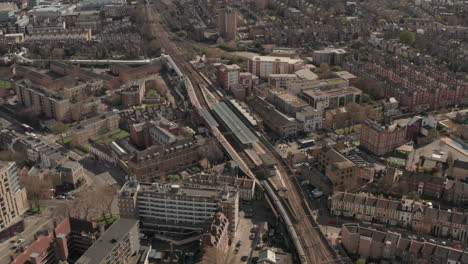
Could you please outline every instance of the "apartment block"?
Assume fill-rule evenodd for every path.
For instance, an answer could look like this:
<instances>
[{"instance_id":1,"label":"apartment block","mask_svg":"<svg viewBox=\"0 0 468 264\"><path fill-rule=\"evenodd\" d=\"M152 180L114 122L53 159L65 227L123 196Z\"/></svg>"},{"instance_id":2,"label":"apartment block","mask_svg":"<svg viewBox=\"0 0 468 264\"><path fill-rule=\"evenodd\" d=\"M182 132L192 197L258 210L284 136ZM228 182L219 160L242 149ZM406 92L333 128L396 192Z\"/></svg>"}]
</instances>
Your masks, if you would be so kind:
<instances>
[{"instance_id":1,"label":"apartment block","mask_svg":"<svg viewBox=\"0 0 468 264\"><path fill-rule=\"evenodd\" d=\"M127 82L126 84L121 87L120 96L121 94L121 101L122 105L130 107L130 106L134 106L139 105L141 104L144 98L145 94L145 82L144 78L139 80L135 80Z\"/></svg>"},{"instance_id":2,"label":"apartment block","mask_svg":"<svg viewBox=\"0 0 468 264\"><path fill-rule=\"evenodd\" d=\"M253 58L249 59L248 71L253 74L263 79L267 79L271 74L292 74L297 71L305 67L303 61L299 59L292 59L285 57L258 56L254 56Z\"/></svg>"},{"instance_id":3,"label":"apartment block","mask_svg":"<svg viewBox=\"0 0 468 264\"><path fill-rule=\"evenodd\" d=\"M53 91L34 84L28 80L22 80L13 84L14 87L19 100L24 106L28 108L32 108L36 113L42 113L47 117L56 119L58 121L66 121L70 119L70 101L66 98L59 94Z\"/></svg>"},{"instance_id":4,"label":"apartment block","mask_svg":"<svg viewBox=\"0 0 468 264\"><path fill-rule=\"evenodd\" d=\"M286 87L285 89L296 95L297 94L303 91L312 89L317 90L325 90L344 89L349 87L349 80L342 78L337 78L317 80L314 78L305 78L301 77L301 79L291 80L286 81ZM300 76L304 76L304 74L300 74L306 69L296 72L296 75Z\"/></svg>"},{"instance_id":5,"label":"apartment block","mask_svg":"<svg viewBox=\"0 0 468 264\"><path fill-rule=\"evenodd\" d=\"M142 230L155 233L156 237L166 240L168 239L179 244L184 244L199 239L206 229L212 222L216 212L222 212L229 220L229 232L232 237L235 234L238 222L239 198L239 193L236 191L229 191L222 188L217 189L200 187L186 187L179 185L161 185L157 183L139 183L135 181L129 181L124 185L119 193L118 200L119 209L121 217L132 217L140 220Z\"/></svg>"},{"instance_id":6,"label":"apartment block","mask_svg":"<svg viewBox=\"0 0 468 264\"><path fill-rule=\"evenodd\" d=\"M223 64L219 66L218 71L218 81L225 90L229 90L234 86L239 84L240 82L240 68L239 66L235 64L231 65L227 65Z\"/></svg>"},{"instance_id":7,"label":"apartment block","mask_svg":"<svg viewBox=\"0 0 468 264\"><path fill-rule=\"evenodd\" d=\"M133 157L128 162L128 173L133 176L142 181L151 182L166 176L170 173L181 170L188 167L193 166L199 162L202 157L211 157L210 153L216 153L217 144L210 139L200 139L198 140L186 139L177 141L171 144L155 145L141 151L137 151Z\"/></svg>"},{"instance_id":8,"label":"apartment block","mask_svg":"<svg viewBox=\"0 0 468 264\"><path fill-rule=\"evenodd\" d=\"M249 92L249 96L251 93L252 87L259 84L259 78L255 75L249 72L241 72L239 75L239 84L248 87Z\"/></svg>"},{"instance_id":9,"label":"apartment block","mask_svg":"<svg viewBox=\"0 0 468 264\"><path fill-rule=\"evenodd\" d=\"M346 55L346 51L342 49L338 49L328 48L327 49L315 51L313 53L313 58L316 65L320 65L324 63L330 65L341 65L343 62L344 58Z\"/></svg>"},{"instance_id":10,"label":"apartment block","mask_svg":"<svg viewBox=\"0 0 468 264\"><path fill-rule=\"evenodd\" d=\"M255 181L251 179L247 178L241 178L226 176L218 175L211 173L200 173L190 177L189 179L182 181L181 185L185 187L189 187L213 189L218 189L221 187L227 188L233 191L235 190L239 192L239 198L243 200L251 200L254 198L255 188Z\"/></svg>"},{"instance_id":11,"label":"apartment block","mask_svg":"<svg viewBox=\"0 0 468 264\"><path fill-rule=\"evenodd\" d=\"M283 89L279 88L274 88L269 90L269 95L267 98L277 109L286 114L291 116L295 116L297 112L301 111L305 108L309 106L306 102L299 98L291 94L287 91Z\"/></svg>"},{"instance_id":12,"label":"apartment block","mask_svg":"<svg viewBox=\"0 0 468 264\"><path fill-rule=\"evenodd\" d=\"M332 148L327 148L319 152L317 159L319 168L328 176L333 184L333 189L336 191L352 190L359 186L358 183L358 166L351 161L342 154L336 150Z\"/></svg>"},{"instance_id":13,"label":"apartment block","mask_svg":"<svg viewBox=\"0 0 468 264\"><path fill-rule=\"evenodd\" d=\"M21 253L12 256L12 260L11 264L23 264L27 263L44 264L49 264L58 263L61 261L66 261L71 259L75 259L80 256L96 241L98 232L98 224L81 219L68 217L59 223L54 223L54 230L41 230L45 235L38 235L33 242L25 248Z\"/></svg>"},{"instance_id":14,"label":"apartment block","mask_svg":"<svg viewBox=\"0 0 468 264\"><path fill-rule=\"evenodd\" d=\"M382 126L377 123L373 121L368 119L363 122L361 131L360 140L360 144L367 149L376 155L383 155L387 153L392 152L396 148L406 143L406 125L396 122L389 126Z\"/></svg>"},{"instance_id":15,"label":"apartment block","mask_svg":"<svg viewBox=\"0 0 468 264\"><path fill-rule=\"evenodd\" d=\"M218 20L219 31L222 37L226 40L233 40L236 38L238 29L238 23L237 19L238 13L237 9L229 7L224 7L226 8L221 9L218 17L219 21Z\"/></svg>"},{"instance_id":16,"label":"apartment block","mask_svg":"<svg viewBox=\"0 0 468 264\"><path fill-rule=\"evenodd\" d=\"M362 99L362 91L357 88L352 86L349 86L344 88L324 89L317 88L313 89L307 89L302 91L301 97L312 106L316 109L323 112L327 109L333 109L345 106L352 103L360 103Z\"/></svg>"},{"instance_id":17,"label":"apartment block","mask_svg":"<svg viewBox=\"0 0 468 264\"><path fill-rule=\"evenodd\" d=\"M75 146L82 144L88 141L90 138L118 128L120 119L119 115L113 112L107 112L93 118L91 118L76 125L71 128L71 135L72 139L71 144Z\"/></svg>"},{"instance_id":18,"label":"apartment block","mask_svg":"<svg viewBox=\"0 0 468 264\"><path fill-rule=\"evenodd\" d=\"M17 167L15 162L0 161L0 208L2 212L0 215L0 239L10 238L14 233L18 233L24 231L24 225L22 222L22 216L29 208L28 202L25 189L21 187Z\"/></svg>"},{"instance_id":19,"label":"apartment block","mask_svg":"<svg viewBox=\"0 0 468 264\"><path fill-rule=\"evenodd\" d=\"M347 252L351 254L355 254L364 259L371 258L375 260L379 260L391 263L448 263L452 264L457 263L463 264L468 263L468 252L450 247L439 245L429 242L420 241L411 239L402 234L389 231L382 231L371 228L363 227L358 224L344 224L342 227L342 243Z\"/></svg>"},{"instance_id":20,"label":"apartment block","mask_svg":"<svg viewBox=\"0 0 468 264\"><path fill-rule=\"evenodd\" d=\"M300 78L295 74L270 74L268 77L268 83L270 84L275 88L280 88L285 89L288 82L297 80Z\"/></svg>"},{"instance_id":21,"label":"apartment block","mask_svg":"<svg viewBox=\"0 0 468 264\"><path fill-rule=\"evenodd\" d=\"M109 229L104 232L99 238L75 263L78 264L87 264L91 263L99 264L122 263L122 264L129 263L134 263L129 259L138 252L140 247L139 236L139 221L134 219L120 218L114 222Z\"/></svg>"}]
</instances>

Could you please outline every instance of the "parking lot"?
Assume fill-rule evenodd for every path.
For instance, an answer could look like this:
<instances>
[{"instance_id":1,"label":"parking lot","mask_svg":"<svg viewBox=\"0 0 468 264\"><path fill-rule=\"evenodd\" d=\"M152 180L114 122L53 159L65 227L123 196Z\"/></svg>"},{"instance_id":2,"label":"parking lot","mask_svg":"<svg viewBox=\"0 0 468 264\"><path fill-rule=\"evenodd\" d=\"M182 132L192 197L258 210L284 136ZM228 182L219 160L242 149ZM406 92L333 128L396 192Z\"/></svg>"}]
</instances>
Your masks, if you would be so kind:
<instances>
[{"instance_id":1,"label":"parking lot","mask_svg":"<svg viewBox=\"0 0 468 264\"><path fill-rule=\"evenodd\" d=\"M257 201L253 201L252 204L241 203L239 217L240 215L239 224L237 230L236 236L229 250L229 254L234 256L232 259L232 263L252 263L252 259L258 257L258 252L265 247L273 246L276 247L282 246L277 243L273 243L273 237L270 239L265 239L268 235L268 231L275 223L274 217L267 207L265 201L259 200ZM240 245L236 251L236 248L240 240ZM280 240L284 241L284 237Z\"/></svg>"}]
</instances>

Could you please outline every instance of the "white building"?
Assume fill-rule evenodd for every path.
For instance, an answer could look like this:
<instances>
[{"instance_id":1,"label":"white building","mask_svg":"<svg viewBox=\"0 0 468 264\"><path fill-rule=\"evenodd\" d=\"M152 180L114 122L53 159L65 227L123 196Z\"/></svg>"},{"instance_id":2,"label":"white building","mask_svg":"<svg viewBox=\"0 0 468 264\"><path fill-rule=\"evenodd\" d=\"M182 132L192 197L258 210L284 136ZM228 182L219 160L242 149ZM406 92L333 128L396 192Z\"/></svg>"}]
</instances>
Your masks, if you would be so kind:
<instances>
[{"instance_id":1,"label":"white building","mask_svg":"<svg viewBox=\"0 0 468 264\"><path fill-rule=\"evenodd\" d=\"M264 79L268 78L272 74L291 74L303 68L305 64L302 60L298 59L292 59L285 57L258 56L255 56L249 60L249 66L248 68L250 73L254 74L259 77Z\"/></svg>"},{"instance_id":2,"label":"white building","mask_svg":"<svg viewBox=\"0 0 468 264\"><path fill-rule=\"evenodd\" d=\"M317 130L322 128L323 113L310 107L307 107L300 112L296 112L296 119L302 124L302 128L301 129L305 132L309 132Z\"/></svg>"},{"instance_id":3,"label":"white building","mask_svg":"<svg viewBox=\"0 0 468 264\"><path fill-rule=\"evenodd\" d=\"M129 181L125 184L119 193L118 202L120 215L124 217L134 217L140 220L141 226L141 230L152 232L159 238L182 243L187 243L198 239L217 212L221 211L229 220L229 230L231 235L234 235L238 224L238 206L239 195L237 191L226 191L217 189L213 189L190 187L182 187L179 185L160 185L157 183L141 183Z\"/></svg>"}]
</instances>

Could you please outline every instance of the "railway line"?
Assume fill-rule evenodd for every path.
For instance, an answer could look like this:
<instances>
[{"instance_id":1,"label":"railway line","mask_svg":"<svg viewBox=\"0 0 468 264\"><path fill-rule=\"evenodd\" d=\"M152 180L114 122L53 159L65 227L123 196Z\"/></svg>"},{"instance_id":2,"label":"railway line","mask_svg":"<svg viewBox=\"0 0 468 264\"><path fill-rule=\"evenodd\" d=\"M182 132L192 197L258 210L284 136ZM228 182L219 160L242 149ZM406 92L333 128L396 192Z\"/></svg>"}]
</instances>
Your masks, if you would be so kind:
<instances>
[{"instance_id":1,"label":"railway line","mask_svg":"<svg viewBox=\"0 0 468 264\"><path fill-rule=\"evenodd\" d=\"M321 235L320 231L312 218L310 209L304 199L300 185L294 182L289 169L287 165L271 146L266 142L260 141L258 147L266 153L269 153L277 165L277 172L284 181L287 192L286 198L278 196L278 193L267 180L259 181L251 171L249 167L252 162L245 153L236 153L234 149L229 145L224 147L240 162L241 169L248 172L248 176L253 178L268 194L272 202L284 221L301 263L315 264L322 263L341 263L333 253L333 251ZM160 16L155 7L151 5L147 5L145 12L146 17L149 24L153 25L150 30L151 36L159 41L161 47L164 47L165 53L169 54L184 75L186 85L192 105L199 110L202 108L208 109L215 103L221 101L221 95L216 91L210 91L210 85L206 79L199 73L195 69L192 64L186 61L182 53L170 39L166 31L163 27ZM212 128L214 134L223 145L228 142L217 128Z\"/></svg>"}]
</instances>

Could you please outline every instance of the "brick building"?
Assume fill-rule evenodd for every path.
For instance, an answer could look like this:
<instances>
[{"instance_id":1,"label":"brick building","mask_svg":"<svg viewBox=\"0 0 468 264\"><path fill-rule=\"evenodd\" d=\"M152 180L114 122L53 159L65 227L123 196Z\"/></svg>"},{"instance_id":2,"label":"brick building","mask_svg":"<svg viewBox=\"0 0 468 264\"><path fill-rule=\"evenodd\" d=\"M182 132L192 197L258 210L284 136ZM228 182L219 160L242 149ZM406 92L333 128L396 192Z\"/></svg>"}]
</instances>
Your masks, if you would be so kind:
<instances>
[{"instance_id":1,"label":"brick building","mask_svg":"<svg viewBox=\"0 0 468 264\"><path fill-rule=\"evenodd\" d=\"M428 109L434 109L446 107L451 105L460 104L466 101L468 97L468 84L451 73L437 68L436 66L429 64L425 64L418 66L411 63L400 58L396 59L382 58L378 58L373 61L364 63L358 62L350 55L344 64L344 68L354 74L367 78L385 82L384 91L386 98L394 97L400 102L401 106L413 111Z\"/></svg>"},{"instance_id":2,"label":"brick building","mask_svg":"<svg viewBox=\"0 0 468 264\"><path fill-rule=\"evenodd\" d=\"M446 182L446 178L433 176L429 174L424 173L415 171L411 172L405 170L399 178L398 185L402 191L402 193L415 192L433 198L438 199L442 197Z\"/></svg>"},{"instance_id":3,"label":"brick building","mask_svg":"<svg viewBox=\"0 0 468 264\"><path fill-rule=\"evenodd\" d=\"M382 126L373 121L368 119L363 122L361 131L360 140L360 144L367 149L373 153L377 155L383 155L392 151L406 142L406 125L397 123L395 123L389 126Z\"/></svg>"},{"instance_id":4,"label":"brick building","mask_svg":"<svg viewBox=\"0 0 468 264\"><path fill-rule=\"evenodd\" d=\"M91 263L96 264L119 263L125 264L126 263L134 263L129 259L138 252L140 248L139 233L139 220L120 218L114 222L109 229L104 232L95 243L94 242L75 263L78 264L87 264Z\"/></svg>"},{"instance_id":5,"label":"brick building","mask_svg":"<svg viewBox=\"0 0 468 264\"><path fill-rule=\"evenodd\" d=\"M156 145L140 151L135 152L134 156L128 161L128 173L134 176L139 180L148 182L152 182L156 179L163 177L172 172L178 171L196 164L204 157L211 157L215 153L219 153L213 148L217 148L217 145L211 139L202 139L196 140L186 139L177 141L171 144Z\"/></svg>"},{"instance_id":6,"label":"brick building","mask_svg":"<svg viewBox=\"0 0 468 264\"><path fill-rule=\"evenodd\" d=\"M285 57L258 56L254 56L253 58L249 59L248 70L251 73L259 77L260 78L267 79L270 74L292 74L297 71L305 67L303 61L299 59L292 59Z\"/></svg>"},{"instance_id":7,"label":"brick building","mask_svg":"<svg viewBox=\"0 0 468 264\"><path fill-rule=\"evenodd\" d=\"M86 142L91 138L98 135L118 128L120 119L119 115L113 112L108 112L100 115L96 117L89 119L78 124L71 128L71 136L72 138L71 145L76 146Z\"/></svg>"},{"instance_id":8,"label":"brick building","mask_svg":"<svg viewBox=\"0 0 468 264\"><path fill-rule=\"evenodd\" d=\"M461 263L463 264L468 263L468 253L461 250L446 246L435 244L431 242L424 242L413 240L402 234L389 231L382 231L371 228L363 227L358 224L344 224L342 228L342 243L347 252L354 254L364 259L368 258L385 261L391 263Z\"/></svg>"},{"instance_id":9,"label":"brick building","mask_svg":"<svg viewBox=\"0 0 468 264\"><path fill-rule=\"evenodd\" d=\"M11 264L25 264L29 263L42 264L50 264L73 259L76 259L80 256L95 242L98 229L97 223L71 217L67 217L63 221L56 225L52 231L46 231L46 235L40 235L22 252L16 256L12 256L12 260Z\"/></svg>"},{"instance_id":10,"label":"brick building","mask_svg":"<svg viewBox=\"0 0 468 264\"><path fill-rule=\"evenodd\" d=\"M238 85L240 82L240 68L239 66L235 64L231 65L227 65L223 64L219 66L218 71L218 81L225 90L230 90L232 86Z\"/></svg>"}]
</instances>

